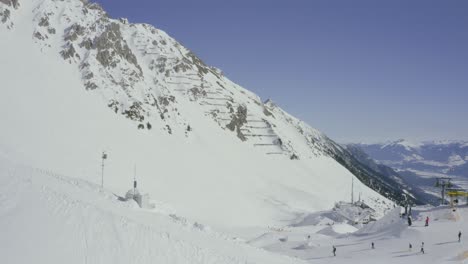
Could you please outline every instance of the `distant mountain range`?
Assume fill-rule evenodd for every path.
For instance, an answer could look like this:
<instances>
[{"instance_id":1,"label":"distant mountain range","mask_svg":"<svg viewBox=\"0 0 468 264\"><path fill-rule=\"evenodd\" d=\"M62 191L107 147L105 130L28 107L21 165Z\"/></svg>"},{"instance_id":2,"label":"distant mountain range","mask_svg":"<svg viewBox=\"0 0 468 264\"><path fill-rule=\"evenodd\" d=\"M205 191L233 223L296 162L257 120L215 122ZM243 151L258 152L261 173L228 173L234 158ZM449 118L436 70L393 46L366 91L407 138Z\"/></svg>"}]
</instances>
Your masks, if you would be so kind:
<instances>
[{"instance_id":1,"label":"distant mountain range","mask_svg":"<svg viewBox=\"0 0 468 264\"><path fill-rule=\"evenodd\" d=\"M434 187L435 183L437 177L449 177L456 186L463 188L468 188L468 141L437 141L415 142L402 139L386 143L364 144L347 144L348 149L360 149L371 158L377 161L380 166L384 165L393 168L405 183L417 189L423 189L425 193L439 196L439 190Z\"/></svg>"}]
</instances>

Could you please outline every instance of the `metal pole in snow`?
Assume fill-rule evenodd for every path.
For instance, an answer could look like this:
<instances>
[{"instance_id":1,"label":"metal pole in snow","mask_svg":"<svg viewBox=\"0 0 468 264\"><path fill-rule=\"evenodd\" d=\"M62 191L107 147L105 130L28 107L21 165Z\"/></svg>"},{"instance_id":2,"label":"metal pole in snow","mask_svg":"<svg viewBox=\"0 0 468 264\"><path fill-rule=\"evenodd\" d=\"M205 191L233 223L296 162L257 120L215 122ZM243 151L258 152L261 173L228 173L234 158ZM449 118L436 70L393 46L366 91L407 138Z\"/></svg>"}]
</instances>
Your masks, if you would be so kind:
<instances>
[{"instance_id":1,"label":"metal pole in snow","mask_svg":"<svg viewBox=\"0 0 468 264\"><path fill-rule=\"evenodd\" d=\"M103 188L104 180L104 162L106 158L107 160L107 155L104 151L102 154L102 167L101 182L101 188Z\"/></svg>"},{"instance_id":2,"label":"metal pole in snow","mask_svg":"<svg viewBox=\"0 0 468 264\"><path fill-rule=\"evenodd\" d=\"M134 166L134 183L133 194L135 195L137 185L136 178L136 163Z\"/></svg>"},{"instance_id":3,"label":"metal pole in snow","mask_svg":"<svg viewBox=\"0 0 468 264\"><path fill-rule=\"evenodd\" d=\"M446 187L445 183L443 183L442 188L442 205L445 205L445 187Z\"/></svg>"}]
</instances>

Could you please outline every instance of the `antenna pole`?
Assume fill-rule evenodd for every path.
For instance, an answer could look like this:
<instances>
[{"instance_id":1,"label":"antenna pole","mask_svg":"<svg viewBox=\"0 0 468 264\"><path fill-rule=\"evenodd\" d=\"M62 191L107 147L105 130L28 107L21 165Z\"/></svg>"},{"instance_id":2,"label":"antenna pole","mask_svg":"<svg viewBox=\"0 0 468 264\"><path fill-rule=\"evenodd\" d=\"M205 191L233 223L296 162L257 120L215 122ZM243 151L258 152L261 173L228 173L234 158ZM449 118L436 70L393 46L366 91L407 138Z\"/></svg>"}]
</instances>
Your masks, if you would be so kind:
<instances>
[{"instance_id":1,"label":"antenna pole","mask_svg":"<svg viewBox=\"0 0 468 264\"><path fill-rule=\"evenodd\" d=\"M136 179L136 163L134 166L134 186L133 191L135 196L137 184Z\"/></svg>"},{"instance_id":2,"label":"antenna pole","mask_svg":"<svg viewBox=\"0 0 468 264\"><path fill-rule=\"evenodd\" d=\"M104 188L104 164L106 158L107 160L107 156L106 152L103 152L102 155L102 165L101 180L101 188Z\"/></svg>"}]
</instances>

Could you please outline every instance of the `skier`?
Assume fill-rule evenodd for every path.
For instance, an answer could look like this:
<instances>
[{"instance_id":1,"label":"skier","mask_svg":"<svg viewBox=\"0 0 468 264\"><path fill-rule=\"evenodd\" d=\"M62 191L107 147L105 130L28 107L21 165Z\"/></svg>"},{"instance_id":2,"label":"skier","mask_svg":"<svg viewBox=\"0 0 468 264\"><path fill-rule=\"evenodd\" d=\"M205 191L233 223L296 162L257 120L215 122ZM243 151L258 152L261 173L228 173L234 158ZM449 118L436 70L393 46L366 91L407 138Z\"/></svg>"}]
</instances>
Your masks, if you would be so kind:
<instances>
[{"instance_id":1,"label":"skier","mask_svg":"<svg viewBox=\"0 0 468 264\"><path fill-rule=\"evenodd\" d=\"M423 254L425 254L424 247L424 242L422 242L421 249L420 253L421 252Z\"/></svg>"},{"instance_id":2,"label":"skier","mask_svg":"<svg viewBox=\"0 0 468 264\"><path fill-rule=\"evenodd\" d=\"M333 244L332 248L333 246L333 253L335 257L336 255L336 248Z\"/></svg>"},{"instance_id":3,"label":"skier","mask_svg":"<svg viewBox=\"0 0 468 264\"><path fill-rule=\"evenodd\" d=\"M411 226L412 225L412 221L411 216L408 216L407 220L408 218L408 226Z\"/></svg>"},{"instance_id":4,"label":"skier","mask_svg":"<svg viewBox=\"0 0 468 264\"><path fill-rule=\"evenodd\" d=\"M459 231L458 236L458 242L461 242L461 235L462 235L461 231Z\"/></svg>"},{"instance_id":5,"label":"skier","mask_svg":"<svg viewBox=\"0 0 468 264\"><path fill-rule=\"evenodd\" d=\"M409 251L412 251L412 245L413 244L409 243Z\"/></svg>"},{"instance_id":6,"label":"skier","mask_svg":"<svg viewBox=\"0 0 468 264\"><path fill-rule=\"evenodd\" d=\"M429 218L427 215L425 222L425 223L426 228L429 224Z\"/></svg>"},{"instance_id":7,"label":"skier","mask_svg":"<svg viewBox=\"0 0 468 264\"><path fill-rule=\"evenodd\" d=\"M371 248L374 249L375 249L374 244L374 242L371 243Z\"/></svg>"}]
</instances>

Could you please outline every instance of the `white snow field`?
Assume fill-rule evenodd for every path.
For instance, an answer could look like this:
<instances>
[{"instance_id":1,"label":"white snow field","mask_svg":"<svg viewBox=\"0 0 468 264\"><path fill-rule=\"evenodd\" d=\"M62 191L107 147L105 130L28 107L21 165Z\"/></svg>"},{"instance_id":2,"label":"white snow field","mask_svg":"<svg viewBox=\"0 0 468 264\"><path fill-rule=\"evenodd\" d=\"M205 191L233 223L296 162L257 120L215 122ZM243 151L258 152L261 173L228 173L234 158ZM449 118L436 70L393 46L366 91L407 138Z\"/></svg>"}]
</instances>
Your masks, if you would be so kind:
<instances>
[{"instance_id":1,"label":"white snow field","mask_svg":"<svg viewBox=\"0 0 468 264\"><path fill-rule=\"evenodd\" d=\"M71 178L48 171L18 164L0 157L0 247L1 263L151 263L383 263L468 263L468 244L464 240L468 230L465 220L468 216L468 207L460 207L455 213L448 207L413 209L414 223L412 227L407 227L406 221L399 218L400 209L396 208L377 221L358 229L343 223L330 224L330 220L314 222L310 219L295 226L287 226L278 230L254 228L249 234L252 239L248 240L215 231L208 227L172 213L165 204L159 202L154 210L141 209L132 201L123 202L113 193L102 189L97 185L79 179ZM426 215L432 220L427 228L423 223ZM425 243L425 254L419 253L421 242ZM337 247L337 257L332 256L332 244ZM461 242L456 241L459 230L463 233ZM414 246L411 252L408 247L410 242ZM373 241L376 249L370 248ZM255 238L260 232L266 232Z\"/></svg>"},{"instance_id":2,"label":"white snow field","mask_svg":"<svg viewBox=\"0 0 468 264\"><path fill-rule=\"evenodd\" d=\"M120 202L113 193L103 190L99 186L77 179L68 178L52 172L14 164L0 157L0 263L10 264L21 263L127 263L238 263L302 263L292 258L271 253L255 248L233 238L214 232L197 223L192 223L184 219L165 212L140 209L135 202Z\"/></svg>"},{"instance_id":3,"label":"white snow field","mask_svg":"<svg viewBox=\"0 0 468 264\"><path fill-rule=\"evenodd\" d=\"M464 206L453 212L451 208L446 207L428 208L413 208L414 221L412 226L408 228L406 219L400 219L400 208L396 208L376 222L371 223L356 231L350 225L340 224L329 225L321 223L296 227L286 227L280 232L269 232L248 242L274 252L277 252L302 259L312 263L468 263L468 243L466 239L468 228L466 221L468 217L468 207ZM427 215L430 219L429 226L425 228L424 221ZM461 230L462 238L460 244L458 240L458 234ZM337 248L335 257L332 252L332 246ZM423 241L425 253L420 252ZM373 241L375 249L370 248ZM411 242L412 250L408 249Z\"/></svg>"}]
</instances>

